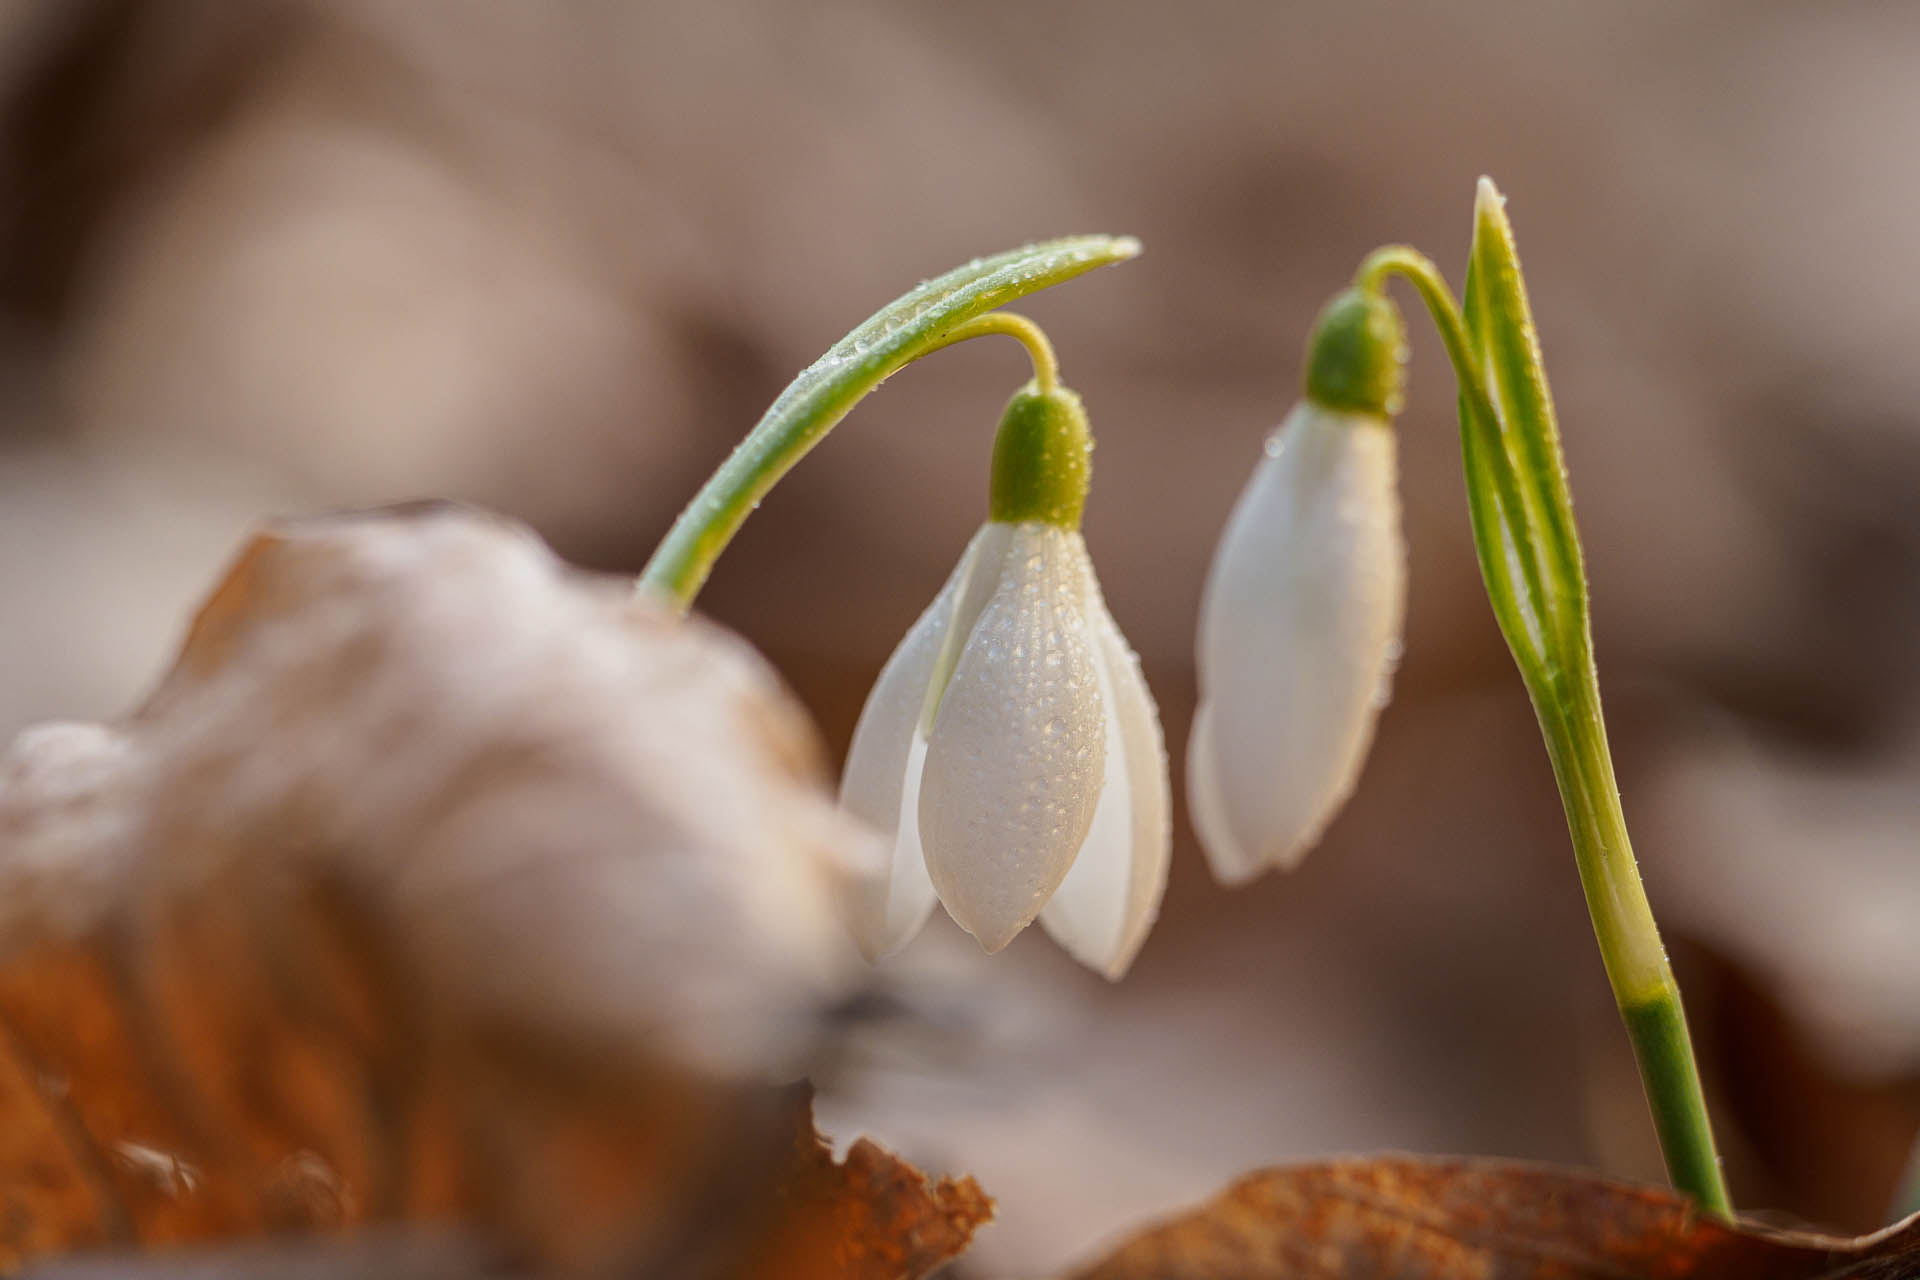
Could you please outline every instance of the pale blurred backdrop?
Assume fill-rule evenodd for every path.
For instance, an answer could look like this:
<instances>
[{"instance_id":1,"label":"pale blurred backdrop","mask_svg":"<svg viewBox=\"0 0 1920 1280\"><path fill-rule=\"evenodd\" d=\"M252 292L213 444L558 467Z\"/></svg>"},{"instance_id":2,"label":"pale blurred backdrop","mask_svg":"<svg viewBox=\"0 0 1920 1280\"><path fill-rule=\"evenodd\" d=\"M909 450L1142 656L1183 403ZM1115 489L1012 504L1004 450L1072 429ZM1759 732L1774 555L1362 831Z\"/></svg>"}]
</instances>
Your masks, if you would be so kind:
<instances>
[{"instance_id":1,"label":"pale blurred backdrop","mask_svg":"<svg viewBox=\"0 0 1920 1280\"><path fill-rule=\"evenodd\" d=\"M1479 174L1509 194L1558 400L1594 589L1598 650L1630 823L1686 992L1738 1201L1852 1231L1883 1222L1920 1117L1920 212L1920 8L1908 3L1376 4L1362 0L664 4L503 0L10 0L0 8L0 88L6 96L0 239L0 733L49 716L112 715L139 698L241 533L264 515L444 494L520 515L579 563L634 571L684 500L794 371L897 292L975 255L1074 231L1137 233L1145 256L1035 300L1100 441L1086 531L1115 616L1144 657L1178 762L1192 705L1191 636L1201 577L1227 508L1294 392L1306 326L1370 247L1411 240L1458 278ZM1463 506L1449 372L1419 317L1402 433L1412 590L1405 663L1358 796L1302 870L1231 895L1210 883L1183 818L1164 918L1127 982L1109 988L1033 933L988 962L943 919L879 977L912 1014L868 1028L823 1083L822 1118L839 1138L868 1130L927 1167L972 1170L1003 1206L962 1275L1036 1275L1256 1164L1379 1149L1528 1156L1658 1179L1658 1155L1591 938L1538 732L1480 592ZM1011 343L973 343L913 367L865 403L750 521L700 605L762 646L811 708L837 761L870 680L983 517L990 430L1025 366Z\"/></svg>"}]
</instances>

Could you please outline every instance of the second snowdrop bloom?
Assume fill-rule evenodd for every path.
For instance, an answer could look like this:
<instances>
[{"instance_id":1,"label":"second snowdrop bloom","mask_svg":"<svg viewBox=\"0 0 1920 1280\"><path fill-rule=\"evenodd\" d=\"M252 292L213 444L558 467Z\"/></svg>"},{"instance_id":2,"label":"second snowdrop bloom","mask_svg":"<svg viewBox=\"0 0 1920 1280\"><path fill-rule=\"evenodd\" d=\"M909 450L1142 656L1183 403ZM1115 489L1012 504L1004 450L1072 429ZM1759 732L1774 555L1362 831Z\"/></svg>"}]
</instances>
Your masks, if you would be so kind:
<instances>
[{"instance_id":1,"label":"second snowdrop bloom","mask_svg":"<svg viewBox=\"0 0 1920 1280\"><path fill-rule=\"evenodd\" d=\"M855 936L871 959L896 950L918 932L937 900L989 952L999 950L1036 918L1076 958L1114 979L1123 975L1146 937L1164 889L1170 845L1168 768L1157 713L1137 662L1104 605L1079 527L1087 488L1091 442L1080 399L1068 390L1030 385L1010 401L995 442L990 519L976 534L944 588L894 652L869 697L854 735L842 787L842 805L896 838L890 873L863 886L852 912Z\"/></svg>"},{"instance_id":2,"label":"second snowdrop bloom","mask_svg":"<svg viewBox=\"0 0 1920 1280\"><path fill-rule=\"evenodd\" d=\"M1241 883L1272 866L1292 867L1302 859L1356 785L1398 657L1405 597L1404 555L1396 481L1396 443L1391 417L1399 407L1404 346L1399 314L1385 297L1356 290L1339 295L1322 314L1309 350L1305 398L1267 440L1264 455L1229 519L1204 589L1196 661L1200 698L1187 755L1190 805L1213 872L1224 883Z\"/></svg>"}]
</instances>

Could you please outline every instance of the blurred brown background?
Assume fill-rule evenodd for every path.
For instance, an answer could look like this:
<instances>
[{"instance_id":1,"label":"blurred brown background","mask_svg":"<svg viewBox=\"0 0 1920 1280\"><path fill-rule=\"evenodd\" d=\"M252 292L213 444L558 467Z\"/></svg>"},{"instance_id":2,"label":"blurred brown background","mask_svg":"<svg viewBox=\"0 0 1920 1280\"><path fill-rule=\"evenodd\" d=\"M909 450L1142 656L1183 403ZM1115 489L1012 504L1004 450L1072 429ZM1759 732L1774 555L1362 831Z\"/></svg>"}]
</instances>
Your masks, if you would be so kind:
<instances>
[{"instance_id":1,"label":"blurred brown background","mask_svg":"<svg viewBox=\"0 0 1920 1280\"><path fill-rule=\"evenodd\" d=\"M1458 273L1476 176L1490 172L1509 194L1556 387L1593 580L1603 683L1640 858L1685 983L1738 1201L1851 1230L1883 1221L1920 1112L1920 363L1909 350L1920 327L1920 9L1906 3L1185 3L530 5L513 0L14 0L0 8L0 218L0 733L49 716L109 715L139 696L242 531L263 515L439 493L521 515L576 561L628 571L784 381L867 313L918 280L978 254L1077 230L1140 234L1145 257L1034 300L1101 441L1087 532L1113 611L1147 663L1178 764L1192 700L1189 637L1210 547L1269 427L1291 402L1306 325L1369 247L1407 239ZM1231 895L1211 885L1183 823L1164 919L1127 983L1110 989L1033 935L987 963L943 920L882 974L917 1013L867 1032L828 1084L822 1117L841 1137L868 1129L926 1166L972 1169L1003 1204L967 1274L1035 1274L1258 1163L1382 1148L1531 1156L1657 1179L1658 1157L1588 929L1538 732L1478 589L1459 479L1450 375L1421 322L1402 437L1412 582L1407 658L1358 798L1301 872ZM841 750L870 679L982 519L990 427L1025 367L1012 345L979 343L919 365L866 403L745 529L701 604L769 652Z\"/></svg>"}]
</instances>

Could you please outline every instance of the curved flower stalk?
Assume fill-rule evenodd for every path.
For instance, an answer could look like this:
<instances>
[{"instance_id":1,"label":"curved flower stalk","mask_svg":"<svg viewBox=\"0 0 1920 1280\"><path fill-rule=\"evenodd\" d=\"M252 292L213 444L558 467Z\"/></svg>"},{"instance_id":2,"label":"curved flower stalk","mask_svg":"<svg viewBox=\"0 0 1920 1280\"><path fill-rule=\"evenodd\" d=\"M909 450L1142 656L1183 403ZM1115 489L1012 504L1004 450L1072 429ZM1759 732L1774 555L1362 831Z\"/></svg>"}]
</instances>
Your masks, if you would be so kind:
<instances>
[{"instance_id":1,"label":"curved flower stalk","mask_svg":"<svg viewBox=\"0 0 1920 1280\"><path fill-rule=\"evenodd\" d=\"M1404 342L1399 313L1385 297L1350 289L1323 311L1310 346L1304 398L1265 442L1265 455L1236 505L1217 550L1202 599L1196 665L1200 699L1188 748L1189 795L1196 827L1217 880L1240 884L1271 868L1297 866L1356 785L1400 650L1406 583L1392 415L1399 409Z\"/></svg>"},{"instance_id":2,"label":"curved flower stalk","mask_svg":"<svg viewBox=\"0 0 1920 1280\"><path fill-rule=\"evenodd\" d=\"M1134 656L1105 607L1079 527L1087 486L1091 442L1078 396L1035 383L1012 398L996 438L990 518L973 538L948 582L886 663L858 722L843 781L842 804L896 839L888 875L863 886L852 911L855 936L870 959L895 951L917 934L937 900L990 953L1000 949L1036 918L1077 959L1115 980L1124 974L1144 941L1164 890L1171 842L1168 768L1156 708Z\"/></svg>"}]
</instances>

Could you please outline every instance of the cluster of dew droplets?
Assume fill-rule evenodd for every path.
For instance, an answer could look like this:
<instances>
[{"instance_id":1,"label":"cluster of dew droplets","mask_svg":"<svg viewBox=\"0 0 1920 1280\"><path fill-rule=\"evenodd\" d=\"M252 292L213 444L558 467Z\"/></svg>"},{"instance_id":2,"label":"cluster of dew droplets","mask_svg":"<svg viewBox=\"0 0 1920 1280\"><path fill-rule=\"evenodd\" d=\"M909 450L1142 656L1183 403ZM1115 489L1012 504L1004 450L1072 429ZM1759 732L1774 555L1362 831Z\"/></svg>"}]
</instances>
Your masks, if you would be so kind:
<instances>
[{"instance_id":1,"label":"cluster of dew droplets","mask_svg":"<svg viewBox=\"0 0 1920 1280\"><path fill-rule=\"evenodd\" d=\"M1085 551L1077 535L1047 524L1020 525L1000 567L999 584L965 642L933 727L921 795L920 826L929 872L951 914L992 950L1033 919L1064 878L1091 826L1105 769L1105 721L1083 587Z\"/></svg>"}]
</instances>

